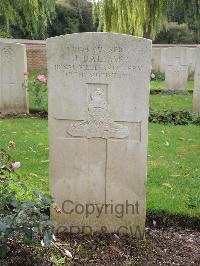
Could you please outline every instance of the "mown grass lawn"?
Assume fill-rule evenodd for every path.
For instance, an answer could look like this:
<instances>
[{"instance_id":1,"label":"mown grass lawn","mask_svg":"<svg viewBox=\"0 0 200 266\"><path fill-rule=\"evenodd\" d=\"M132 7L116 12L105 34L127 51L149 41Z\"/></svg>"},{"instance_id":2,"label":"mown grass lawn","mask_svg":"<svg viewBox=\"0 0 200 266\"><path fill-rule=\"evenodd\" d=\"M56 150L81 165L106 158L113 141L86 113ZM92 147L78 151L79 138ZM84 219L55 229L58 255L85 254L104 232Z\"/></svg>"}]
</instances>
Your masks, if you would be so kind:
<instances>
[{"instance_id":1,"label":"mown grass lawn","mask_svg":"<svg viewBox=\"0 0 200 266\"><path fill-rule=\"evenodd\" d=\"M48 167L49 163L48 158L48 153L49 149L48 145L47 120L27 118L28 119L12 119L0 120L0 147L8 151L12 158L12 161L20 161L22 165L21 169L18 172L23 174L27 184L31 196L31 190L38 190L44 193L49 193L48 182ZM8 142L12 140L16 142L16 150L8 150ZM24 195L19 195L22 197Z\"/></svg>"},{"instance_id":2,"label":"mown grass lawn","mask_svg":"<svg viewBox=\"0 0 200 266\"><path fill-rule=\"evenodd\" d=\"M154 110L161 111L173 109L174 110L187 110L192 111L192 94L174 94L170 95L164 94L158 94L156 95L150 95L150 108Z\"/></svg>"},{"instance_id":3,"label":"mown grass lawn","mask_svg":"<svg viewBox=\"0 0 200 266\"><path fill-rule=\"evenodd\" d=\"M195 215L200 216L200 139L200 127L192 125L184 126L176 126L153 124L149 124L149 141L148 160L148 164L147 209L150 210L155 210L159 212L164 211L174 214L187 214L193 216Z\"/></svg>"},{"instance_id":4,"label":"mown grass lawn","mask_svg":"<svg viewBox=\"0 0 200 266\"><path fill-rule=\"evenodd\" d=\"M159 80L153 81L153 79L150 83L150 86L151 90L155 90L159 89L160 90L164 90L166 88L165 81L161 80ZM189 80L187 84L187 89L189 90L193 90L194 86L194 82L193 80Z\"/></svg>"},{"instance_id":5,"label":"mown grass lawn","mask_svg":"<svg viewBox=\"0 0 200 266\"><path fill-rule=\"evenodd\" d=\"M200 216L200 127L191 125L187 126L174 126L154 124L149 124L149 139L148 162L147 204L147 210L161 212L163 209L166 213L173 214L180 214L194 216ZM13 160L22 162L22 167L19 172L26 176L29 191L36 189L44 193L49 193L48 170L49 163L48 160L48 137L47 120L32 118L14 119L6 119L0 120L0 147L7 149L8 143L11 140L15 141L17 145L16 150L12 151Z\"/></svg>"}]
</instances>

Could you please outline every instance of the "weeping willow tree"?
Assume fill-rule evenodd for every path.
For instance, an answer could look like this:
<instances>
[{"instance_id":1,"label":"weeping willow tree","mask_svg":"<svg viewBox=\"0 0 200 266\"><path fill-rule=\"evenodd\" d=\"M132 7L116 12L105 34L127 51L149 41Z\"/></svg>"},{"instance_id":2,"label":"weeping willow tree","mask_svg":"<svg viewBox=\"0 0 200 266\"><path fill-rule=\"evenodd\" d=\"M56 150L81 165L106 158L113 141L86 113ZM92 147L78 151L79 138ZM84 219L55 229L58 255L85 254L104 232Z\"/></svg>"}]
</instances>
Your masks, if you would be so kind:
<instances>
[{"instance_id":1,"label":"weeping willow tree","mask_svg":"<svg viewBox=\"0 0 200 266\"><path fill-rule=\"evenodd\" d=\"M195 21L197 28L197 36L198 34L197 39L199 44L200 42L200 0L195 0L195 10L196 8L195 17Z\"/></svg>"},{"instance_id":2,"label":"weeping willow tree","mask_svg":"<svg viewBox=\"0 0 200 266\"><path fill-rule=\"evenodd\" d=\"M53 17L55 13L55 0L0 0L0 13L1 21L5 21L5 29L9 34L11 26L17 26L24 34L26 36L33 39L42 38L46 38L47 34L47 27Z\"/></svg>"},{"instance_id":3,"label":"weeping willow tree","mask_svg":"<svg viewBox=\"0 0 200 266\"><path fill-rule=\"evenodd\" d=\"M119 32L139 36L144 36L148 38L154 38L160 30L161 26L167 22L166 5L166 0L101 0L97 1L93 1L93 17L94 23L98 24L98 31L106 31Z\"/></svg>"},{"instance_id":4,"label":"weeping willow tree","mask_svg":"<svg viewBox=\"0 0 200 266\"><path fill-rule=\"evenodd\" d=\"M8 0L9 1L0 0L0 15L2 23L6 31L9 32L10 27L10 23L15 23L15 20L17 16L17 14L14 8L13 3L12 1Z\"/></svg>"}]
</instances>

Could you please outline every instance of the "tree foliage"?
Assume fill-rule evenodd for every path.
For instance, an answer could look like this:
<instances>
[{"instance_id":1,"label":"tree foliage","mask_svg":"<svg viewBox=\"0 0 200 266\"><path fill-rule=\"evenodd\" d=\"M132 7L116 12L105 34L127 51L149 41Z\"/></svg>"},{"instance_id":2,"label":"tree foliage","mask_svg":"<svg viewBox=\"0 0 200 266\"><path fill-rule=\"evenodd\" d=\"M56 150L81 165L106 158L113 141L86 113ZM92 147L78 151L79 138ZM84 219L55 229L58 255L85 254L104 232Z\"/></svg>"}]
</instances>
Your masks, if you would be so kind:
<instances>
[{"instance_id":1,"label":"tree foliage","mask_svg":"<svg viewBox=\"0 0 200 266\"><path fill-rule=\"evenodd\" d=\"M162 24L166 22L166 0L101 0L97 2L93 1L93 18L95 23L98 23L98 31L107 31L118 32L135 35L144 36L150 38L154 38L156 34L161 28Z\"/></svg>"},{"instance_id":2,"label":"tree foliage","mask_svg":"<svg viewBox=\"0 0 200 266\"><path fill-rule=\"evenodd\" d=\"M56 14L53 20L51 25L49 25L48 30L48 35L49 37L58 36L63 34L70 33L79 32L79 18L75 9L70 6L61 4L56 4Z\"/></svg>"},{"instance_id":3,"label":"tree foliage","mask_svg":"<svg viewBox=\"0 0 200 266\"><path fill-rule=\"evenodd\" d=\"M56 8L55 12L56 14L53 20L51 25L49 25L48 30L48 36L51 36L50 37L64 34L69 33L79 32L94 31L95 30L95 26L93 25L92 16L92 3L87 1L88 0L58 0L56 3Z\"/></svg>"},{"instance_id":4,"label":"tree foliage","mask_svg":"<svg viewBox=\"0 0 200 266\"><path fill-rule=\"evenodd\" d=\"M51 21L55 13L55 0L0 0L0 16L3 26L2 25L3 30L7 32L12 34L12 29L16 29L22 33L22 37L24 36L27 38L35 39L42 38L47 38L47 29L48 25Z\"/></svg>"},{"instance_id":5,"label":"tree foliage","mask_svg":"<svg viewBox=\"0 0 200 266\"><path fill-rule=\"evenodd\" d=\"M191 31L196 35L196 37L195 41L200 43L200 0L189 0L191 1L185 0L167 0L167 12L168 20L171 22L177 22L178 24L182 24L186 23Z\"/></svg>"},{"instance_id":6,"label":"tree foliage","mask_svg":"<svg viewBox=\"0 0 200 266\"><path fill-rule=\"evenodd\" d=\"M107 31L118 32L146 37L154 39L157 34L163 29L163 33L167 31L168 22L174 22L180 24L187 24L189 29L196 33L196 40L200 42L200 0L127 0L101 0L97 1L93 0L93 18L94 24L98 26L98 31ZM192 32L190 36L194 36ZM181 32L183 27L180 27ZM189 37L188 32L186 37Z\"/></svg>"},{"instance_id":7,"label":"tree foliage","mask_svg":"<svg viewBox=\"0 0 200 266\"><path fill-rule=\"evenodd\" d=\"M191 44L196 42L196 40L195 35L193 31L189 29L188 24L184 23L179 24L176 22L171 22L166 26L168 27L164 27L162 31L158 34L155 40L155 43L172 44Z\"/></svg>"},{"instance_id":8,"label":"tree foliage","mask_svg":"<svg viewBox=\"0 0 200 266\"><path fill-rule=\"evenodd\" d=\"M92 3L86 0L74 0L73 3L73 4L77 11L79 16L80 30L80 32L93 31L95 30L95 28L93 24L92 17Z\"/></svg>"}]
</instances>

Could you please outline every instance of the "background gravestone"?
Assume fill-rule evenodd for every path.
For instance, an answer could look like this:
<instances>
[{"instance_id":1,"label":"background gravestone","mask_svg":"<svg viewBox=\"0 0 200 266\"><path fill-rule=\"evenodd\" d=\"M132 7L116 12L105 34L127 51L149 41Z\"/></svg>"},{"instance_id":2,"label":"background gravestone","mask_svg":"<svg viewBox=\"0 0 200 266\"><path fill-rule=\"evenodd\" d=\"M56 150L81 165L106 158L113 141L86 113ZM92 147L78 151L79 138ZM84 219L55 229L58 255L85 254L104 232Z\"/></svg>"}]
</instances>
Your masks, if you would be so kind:
<instances>
[{"instance_id":1,"label":"background gravestone","mask_svg":"<svg viewBox=\"0 0 200 266\"><path fill-rule=\"evenodd\" d=\"M21 44L16 44L6 43L0 42L0 114L9 114L28 113L28 105L27 94L25 86L25 77L23 72L27 70L27 66L26 53L25 46Z\"/></svg>"},{"instance_id":2,"label":"background gravestone","mask_svg":"<svg viewBox=\"0 0 200 266\"><path fill-rule=\"evenodd\" d=\"M166 52L167 48L163 48L161 49L160 64L160 71L163 73L165 73L166 65Z\"/></svg>"},{"instance_id":3,"label":"background gravestone","mask_svg":"<svg viewBox=\"0 0 200 266\"><path fill-rule=\"evenodd\" d=\"M194 84L193 101L193 112L200 114L200 46L197 46L196 53L196 63L195 67Z\"/></svg>"},{"instance_id":4,"label":"background gravestone","mask_svg":"<svg viewBox=\"0 0 200 266\"><path fill-rule=\"evenodd\" d=\"M195 67L196 55L196 48L187 48L187 60L188 70L188 74L190 79L194 79L194 71Z\"/></svg>"},{"instance_id":5,"label":"background gravestone","mask_svg":"<svg viewBox=\"0 0 200 266\"><path fill-rule=\"evenodd\" d=\"M49 101L49 124L50 158L51 193L62 212L58 213L52 208L52 218L60 225L66 225L66 230L83 230L83 226L88 226L88 230L109 232L118 231L133 233L138 237L143 237L145 221L145 190L147 165L148 109L149 87L151 63L151 40L125 35L109 33L80 33L51 38L47 40ZM104 207L100 216L96 206ZM90 216L85 213L87 206L92 213ZM124 215L120 214L124 207Z\"/></svg>"},{"instance_id":6,"label":"background gravestone","mask_svg":"<svg viewBox=\"0 0 200 266\"><path fill-rule=\"evenodd\" d=\"M185 57L186 55L185 61L186 59L186 64L188 67L188 74L190 78L193 78L194 72L195 64L196 48L187 48L186 52L188 52L183 56ZM159 48L161 49L160 56L160 60L158 56L157 59L158 60L157 64L159 67L158 69L163 73L165 73L166 69L166 52L168 48ZM181 49L184 47L177 46L177 49ZM155 56L155 52L154 51L153 56ZM157 49L158 48L154 48L153 50Z\"/></svg>"},{"instance_id":7,"label":"background gravestone","mask_svg":"<svg viewBox=\"0 0 200 266\"><path fill-rule=\"evenodd\" d=\"M189 48L183 47L173 47L166 49L165 54L165 60L166 65L165 72L165 78L166 88L169 90L185 90L187 89L188 71L188 66L187 49Z\"/></svg>"},{"instance_id":8,"label":"background gravestone","mask_svg":"<svg viewBox=\"0 0 200 266\"><path fill-rule=\"evenodd\" d=\"M154 70L160 70L160 68L161 54L162 48L156 48L152 49L152 56L151 61L153 71Z\"/></svg>"}]
</instances>

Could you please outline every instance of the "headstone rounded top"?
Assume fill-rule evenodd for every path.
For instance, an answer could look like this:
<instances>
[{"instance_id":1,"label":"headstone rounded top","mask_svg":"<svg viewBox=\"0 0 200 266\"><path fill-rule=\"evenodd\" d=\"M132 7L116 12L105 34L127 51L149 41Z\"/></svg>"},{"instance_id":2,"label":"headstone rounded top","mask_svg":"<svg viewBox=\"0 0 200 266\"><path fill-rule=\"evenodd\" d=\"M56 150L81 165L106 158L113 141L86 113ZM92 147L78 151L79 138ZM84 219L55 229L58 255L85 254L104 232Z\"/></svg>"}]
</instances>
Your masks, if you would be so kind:
<instances>
[{"instance_id":1,"label":"headstone rounded top","mask_svg":"<svg viewBox=\"0 0 200 266\"><path fill-rule=\"evenodd\" d=\"M6 46L4 45L8 46L13 47L14 44L15 46L16 47L25 47L25 45L20 43L14 43L6 41L4 41L0 40L0 45L2 45Z\"/></svg>"},{"instance_id":2,"label":"headstone rounded top","mask_svg":"<svg viewBox=\"0 0 200 266\"><path fill-rule=\"evenodd\" d=\"M95 38L97 36L101 36L101 39L104 36L112 38L121 38L119 37L125 38L129 38L133 40L139 40L149 42L151 45L152 41L149 39L148 39L141 37L125 34L120 33L106 32L84 32L82 33L76 33L61 35L48 38L47 39L46 41L48 42L56 39L71 38L75 38L89 36L87 37Z\"/></svg>"}]
</instances>

